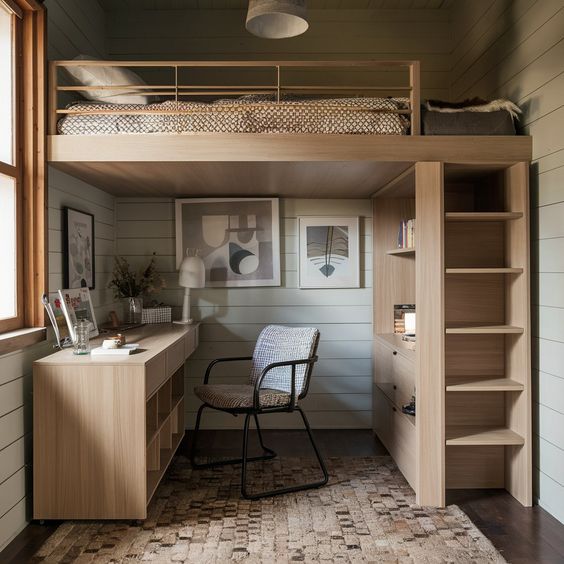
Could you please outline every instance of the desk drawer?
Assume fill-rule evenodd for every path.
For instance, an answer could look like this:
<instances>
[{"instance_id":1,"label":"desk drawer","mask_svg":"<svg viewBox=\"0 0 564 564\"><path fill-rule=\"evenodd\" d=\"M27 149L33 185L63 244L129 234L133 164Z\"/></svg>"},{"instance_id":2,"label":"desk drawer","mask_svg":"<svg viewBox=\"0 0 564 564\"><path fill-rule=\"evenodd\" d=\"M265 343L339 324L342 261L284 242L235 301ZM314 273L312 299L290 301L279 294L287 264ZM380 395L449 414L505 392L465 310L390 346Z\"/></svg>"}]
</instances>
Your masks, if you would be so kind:
<instances>
[{"instance_id":1,"label":"desk drawer","mask_svg":"<svg viewBox=\"0 0 564 564\"><path fill-rule=\"evenodd\" d=\"M185 336L185 357L186 359L192 355L196 349L198 345L198 327L196 326L191 329Z\"/></svg>"},{"instance_id":2,"label":"desk drawer","mask_svg":"<svg viewBox=\"0 0 564 564\"><path fill-rule=\"evenodd\" d=\"M166 350L167 360L167 370L168 376L172 376L184 363L185 359L184 347L184 343L185 339L181 337L181 339L172 345Z\"/></svg>"},{"instance_id":3,"label":"desk drawer","mask_svg":"<svg viewBox=\"0 0 564 564\"><path fill-rule=\"evenodd\" d=\"M163 351L148 362L145 366L145 378L146 398L150 397L168 378L166 367L166 351Z\"/></svg>"}]
</instances>

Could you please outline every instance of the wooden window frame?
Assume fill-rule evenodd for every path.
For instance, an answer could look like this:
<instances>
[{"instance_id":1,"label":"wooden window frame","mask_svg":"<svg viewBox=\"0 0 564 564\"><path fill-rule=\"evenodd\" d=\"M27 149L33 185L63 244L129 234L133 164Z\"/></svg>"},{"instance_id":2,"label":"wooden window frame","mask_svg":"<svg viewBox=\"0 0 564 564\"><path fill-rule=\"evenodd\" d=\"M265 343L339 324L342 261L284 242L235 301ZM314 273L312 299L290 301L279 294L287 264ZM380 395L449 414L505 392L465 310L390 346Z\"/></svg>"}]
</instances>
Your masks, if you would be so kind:
<instances>
[{"instance_id":1,"label":"wooden window frame","mask_svg":"<svg viewBox=\"0 0 564 564\"><path fill-rule=\"evenodd\" d=\"M17 317L0 321L0 355L45 339L45 317L41 297L47 287L47 209L45 147L45 116L46 14L43 5L36 0L3 0L4 4L15 14L15 140L13 166L0 161L0 172L16 180L17 298Z\"/></svg>"}]
</instances>

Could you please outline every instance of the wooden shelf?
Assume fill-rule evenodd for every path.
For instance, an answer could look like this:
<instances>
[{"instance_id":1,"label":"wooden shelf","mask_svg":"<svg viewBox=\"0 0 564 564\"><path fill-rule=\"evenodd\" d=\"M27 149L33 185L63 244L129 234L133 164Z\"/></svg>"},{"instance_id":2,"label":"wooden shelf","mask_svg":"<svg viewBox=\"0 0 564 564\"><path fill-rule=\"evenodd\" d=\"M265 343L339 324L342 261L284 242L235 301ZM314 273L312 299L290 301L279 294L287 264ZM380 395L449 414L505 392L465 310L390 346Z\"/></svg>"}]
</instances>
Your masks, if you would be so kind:
<instances>
[{"instance_id":1,"label":"wooden shelf","mask_svg":"<svg viewBox=\"0 0 564 564\"><path fill-rule=\"evenodd\" d=\"M520 435L509 429L501 427L473 426L451 426L446 428L446 445L457 445L461 446L482 445L520 445L524 444L524 439Z\"/></svg>"},{"instance_id":2,"label":"wooden shelf","mask_svg":"<svg viewBox=\"0 0 564 564\"><path fill-rule=\"evenodd\" d=\"M415 248L398 248L396 249L388 250L385 254L392 255L398 255L415 254Z\"/></svg>"},{"instance_id":3,"label":"wooden shelf","mask_svg":"<svg viewBox=\"0 0 564 564\"><path fill-rule=\"evenodd\" d=\"M502 274L519 274L523 273L523 268L507 268L446 268L444 273L448 274Z\"/></svg>"},{"instance_id":4,"label":"wooden shelf","mask_svg":"<svg viewBox=\"0 0 564 564\"><path fill-rule=\"evenodd\" d=\"M524 328L506 325L478 325L474 326L466 326L446 327L446 334L520 334L524 332Z\"/></svg>"},{"instance_id":5,"label":"wooden shelf","mask_svg":"<svg viewBox=\"0 0 564 564\"><path fill-rule=\"evenodd\" d=\"M160 454L161 468L157 471L147 471L147 504L149 503L157 488L162 477L168 468L179 445L184 434L173 434L172 448L168 449L161 449Z\"/></svg>"},{"instance_id":6,"label":"wooden shelf","mask_svg":"<svg viewBox=\"0 0 564 564\"><path fill-rule=\"evenodd\" d=\"M466 376L462 377L447 377L447 381L446 390L453 392L476 392L483 391L487 392L502 391L524 391L524 385L508 378L492 377L479 377Z\"/></svg>"},{"instance_id":7,"label":"wooden shelf","mask_svg":"<svg viewBox=\"0 0 564 564\"><path fill-rule=\"evenodd\" d=\"M523 217L523 213L519 212L445 212L445 221L506 221L518 219Z\"/></svg>"}]
</instances>

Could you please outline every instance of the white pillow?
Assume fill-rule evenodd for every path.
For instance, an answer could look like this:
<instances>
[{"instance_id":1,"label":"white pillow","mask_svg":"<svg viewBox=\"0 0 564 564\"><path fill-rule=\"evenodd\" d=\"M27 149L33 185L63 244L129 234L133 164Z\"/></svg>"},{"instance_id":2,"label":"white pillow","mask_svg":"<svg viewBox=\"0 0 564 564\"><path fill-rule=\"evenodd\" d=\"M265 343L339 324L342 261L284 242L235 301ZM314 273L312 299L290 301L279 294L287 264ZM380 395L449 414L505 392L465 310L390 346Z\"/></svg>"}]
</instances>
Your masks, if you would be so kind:
<instances>
[{"instance_id":1,"label":"white pillow","mask_svg":"<svg viewBox=\"0 0 564 564\"><path fill-rule=\"evenodd\" d=\"M132 71L123 67L101 66L67 66L66 71L78 85L87 86L97 86L128 85L139 86L147 84L141 77ZM102 90L96 90L82 91L79 93L89 100L100 102L119 104L147 104L151 101L149 96L145 95L131 95L135 92L143 92L138 90ZM85 55L78 55L74 60L96 60L95 58Z\"/></svg>"}]
</instances>

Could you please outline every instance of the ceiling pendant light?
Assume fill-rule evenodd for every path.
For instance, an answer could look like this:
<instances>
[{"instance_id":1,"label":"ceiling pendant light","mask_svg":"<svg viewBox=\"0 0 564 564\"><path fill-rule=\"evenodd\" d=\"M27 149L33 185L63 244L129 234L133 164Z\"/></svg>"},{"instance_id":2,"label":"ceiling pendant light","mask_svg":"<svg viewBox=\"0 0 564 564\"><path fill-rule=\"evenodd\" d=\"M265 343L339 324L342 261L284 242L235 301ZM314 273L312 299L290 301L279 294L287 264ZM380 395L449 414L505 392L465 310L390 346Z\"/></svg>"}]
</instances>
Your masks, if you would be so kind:
<instances>
[{"instance_id":1,"label":"ceiling pendant light","mask_svg":"<svg viewBox=\"0 0 564 564\"><path fill-rule=\"evenodd\" d=\"M297 36L305 32L309 26L306 16L306 4L305 0L249 0L249 4L246 22L246 29L251 33L261 38L276 39L287 38Z\"/></svg>"}]
</instances>

